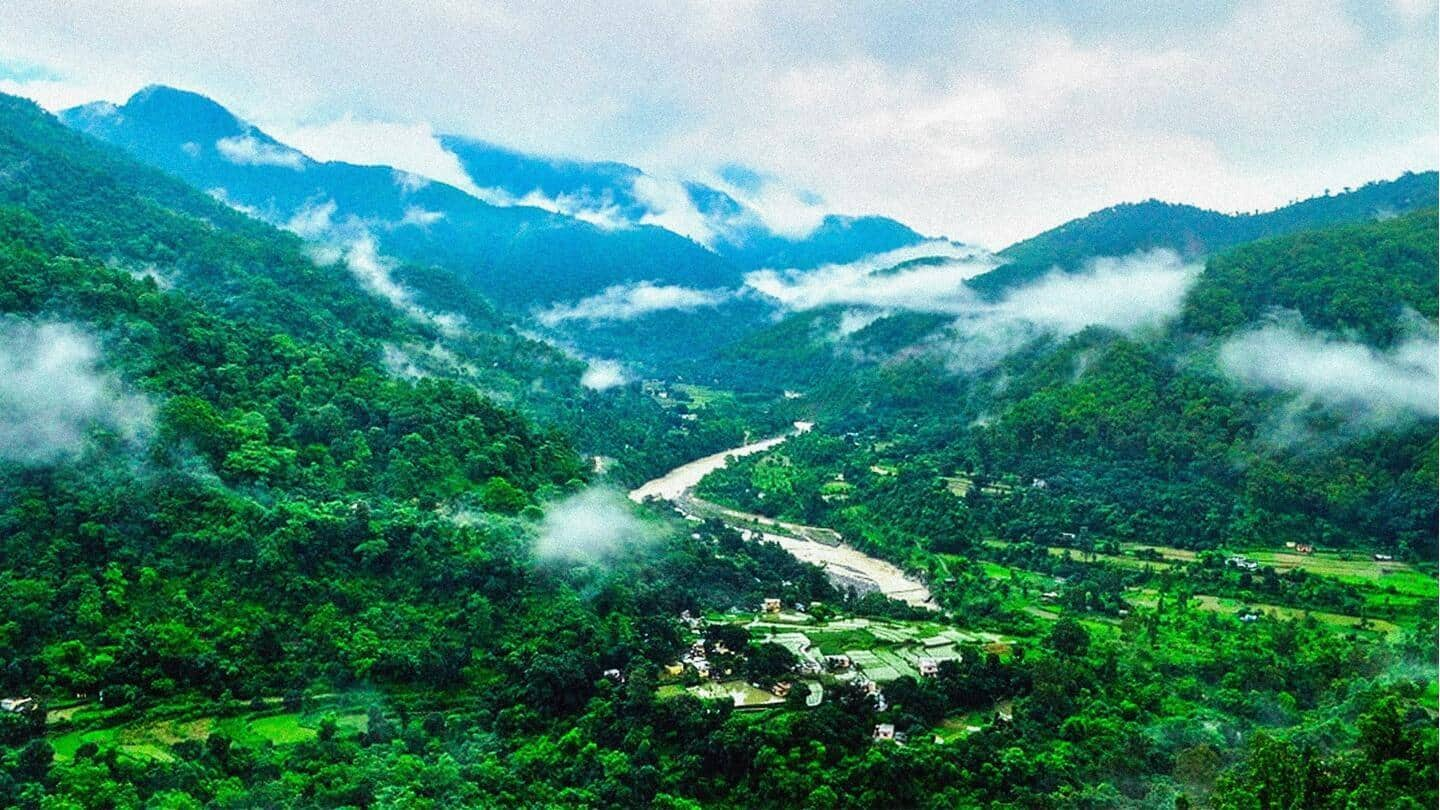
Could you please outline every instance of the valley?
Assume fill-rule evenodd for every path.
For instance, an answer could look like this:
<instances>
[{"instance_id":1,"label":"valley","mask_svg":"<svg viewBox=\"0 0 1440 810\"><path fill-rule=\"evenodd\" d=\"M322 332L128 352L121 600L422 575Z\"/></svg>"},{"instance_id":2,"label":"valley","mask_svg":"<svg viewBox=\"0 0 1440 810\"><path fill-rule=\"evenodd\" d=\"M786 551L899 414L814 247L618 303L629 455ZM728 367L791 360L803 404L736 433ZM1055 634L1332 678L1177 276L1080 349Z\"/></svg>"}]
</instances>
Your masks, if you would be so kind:
<instances>
[{"instance_id":1,"label":"valley","mask_svg":"<svg viewBox=\"0 0 1440 810\"><path fill-rule=\"evenodd\" d=\"M725 467L729 459L746 457L778 446L789 437L785 435L750 443L688 463L631 491L629 498L640 503L652 498L670 501L682 516L695 520L716 519L737 530L747 539L775 543L802 562L820 566L837 586L863 594L872 591L916 607L933 607L929 591L923 583L907 575L893 564L865 554L846 544L833 530L778 521L761 515L725 508L695 497L693 490L708 474ZM812 422L796 422L795 433L803 433L814 427Z\"/></svg>"},{"instance_id":2,"label":"valley","mask_svg":"<svg viewBox=\"0 0 1440 810\"><path fill-rule=\"evenodd\" d=\"M988 247L951 237L996 220L1026 176L987 179L985 210L963 210L976 189L911 165L911 151L855 167L850 203L925 197L915 222L834 204L767 171L728 160L687 176L663 148L639 152L657 166L528 150L494 140L467 120L503 89L448 100L449 117L403 124L353 118L378 96L359 90L329 125L294 119L295 109L154 84L75 107L0 94L0 806L27 810L285 807L873 808L1212 808L1216 810L1435 806L1440 742L1440 531L1437 366L1440 175L1426 167L1232 211L1087 189L1035 195L1047 223ZM675 149L701 149L673 100L625 113L622 93L534 113L558 150L580 121L622 130L635 115L674 118ZM917 111L924 128L958 139L973 121ZM794 154L832 142L761 132ZM783 85L834 107L801 71ZM1130 163L1117 175L1167 178L1157 163ZM877 112L902 147L921 135ZM990 105L1005 116L1046 83ZM29 74L0 59L4 88ZM1069 154L1067 167L1107 158L1107 151ZM838 94L883 107L890 92ZM737 150L758 135L724 125ZM1234 171L1212 185L1243 191Z\"/></svg>"}]
</instances>

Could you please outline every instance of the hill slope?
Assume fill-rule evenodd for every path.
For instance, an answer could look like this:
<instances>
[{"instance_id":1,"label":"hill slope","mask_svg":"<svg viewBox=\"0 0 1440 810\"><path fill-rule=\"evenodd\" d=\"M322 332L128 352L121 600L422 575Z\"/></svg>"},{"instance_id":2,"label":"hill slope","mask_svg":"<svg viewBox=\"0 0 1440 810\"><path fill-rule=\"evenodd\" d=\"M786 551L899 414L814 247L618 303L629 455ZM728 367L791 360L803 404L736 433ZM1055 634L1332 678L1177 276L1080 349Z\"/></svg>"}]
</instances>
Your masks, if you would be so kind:
<instances>
[{"instance_id":1,"label":"hill slope","mask_svg":"<svg viewBox=\"0 0 1440 810\"><path fill-rule=\"evenodd\" d=\"M1087 258L1118 255L1164 247L1188 257L1198 257L1261 238L1343 222L1387 217L1437 204L1437 173L1408 173L1391 181L1376 181L1354 190L1308 199L1264 213L1226 214L1190 206L1152 200L1107 208L1007 247L998 254L1005 262L995 270L972 281L974 288L991 294L1035 278L1057 267L1069 271L1079 270Z\"/></svg>"}]
</instances>

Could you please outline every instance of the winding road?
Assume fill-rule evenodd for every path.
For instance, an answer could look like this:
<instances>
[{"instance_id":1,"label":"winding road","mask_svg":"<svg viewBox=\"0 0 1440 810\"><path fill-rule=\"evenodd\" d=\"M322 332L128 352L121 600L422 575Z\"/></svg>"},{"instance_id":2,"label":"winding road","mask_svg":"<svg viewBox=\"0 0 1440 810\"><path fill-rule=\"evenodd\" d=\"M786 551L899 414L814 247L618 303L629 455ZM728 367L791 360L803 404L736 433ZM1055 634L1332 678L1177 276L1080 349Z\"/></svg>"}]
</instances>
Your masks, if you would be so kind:
<instances>
[{"instance_id":1,"label":"winding road","mask_svg":"<svg viewBox=\"0 0 1440 810\"><path fill-rule=\"evenodd\" d=\"M934 609L935 605L926 585L891 563L868 555L844 543L840 535L831 529L784 522L758 514L739 511L708 502L695 496L694 489L705 475L726 465L729 460L769 450L792 436L810 430L812 423L798 422L791 433L750 443L687 463L630 491L629 498L638 503L653 498L671 501L681 514L694 519L716 518L738 530L748 539L762 539L776 543L798 559L823 567L834 583L863 592L877 590L889 597L916 606Z\"/></svg>"}]
</instances>

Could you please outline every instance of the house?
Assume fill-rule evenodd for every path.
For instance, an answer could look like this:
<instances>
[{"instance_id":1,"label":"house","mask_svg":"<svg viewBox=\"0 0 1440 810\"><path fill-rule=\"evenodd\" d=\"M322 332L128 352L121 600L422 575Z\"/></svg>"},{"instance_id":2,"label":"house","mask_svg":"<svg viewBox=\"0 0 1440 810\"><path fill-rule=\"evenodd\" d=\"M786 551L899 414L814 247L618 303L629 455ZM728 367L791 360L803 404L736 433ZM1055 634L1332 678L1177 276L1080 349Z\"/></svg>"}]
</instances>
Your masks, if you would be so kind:
<instances>
[{"instance_id":1,"label":"house","mask_svg":"<svg viewBox=\"0 0 1440 810\"><path fill-rule=\"evenodd\" d=\"M1390 562L1394 560L1393 555L1376 553L1372 555L1375 562Z\"/></svg>"},{"instance_id":2,"label":"house","mask_svg":"<svg viewBox=\"0 0 1440 810\"><path fill-rule=\"evenodd\" d=\"M1226 559L1226 565L1248 571L1256 571L1259 567L1258 563L1243 556L1239 555L1234 555ZM1297 551L1300 548L1297 544Z\"/></svg>"},{"instance_id":3,"label":"house","mask_svg":"<svg viewBox=\"0 0 1440 810\"><path fill-rule=\"evenodd\" d=\"M679 662L672 662L664 666L664 671L667 676L677 677L684 673L684 665Z\"/></svg>"},{"instance_id":4,"label":"house","mask_svg":"<svg viewBox=\"0 0 1440 810\"><path fill-rule=\"evenodd\" d=\"M1295 551L1301 554L1311 554L1315 551L1312 545L1296 543Z\"/></svg>"},{"instance_id":5,"label":"house","mask_svg":"<svg viewBox=\"0 0 1440 810\"><path fill-rule=\"evenodd\" d=\"M1060 596L1059 592L1053 591L1048 591L1041 594L1042 599L1049 600L1057 600Z\"/></svg>"},{"instance_id":6,"label":"house","mask_svg":"<svg viewBox=\"0 0 1440 810\"><path fill-rule=\"evenodd\" d=\"M923 678L933 678L938 676L938 663L935 659L927 658L921 658L917 661L919 674Z\"/></svg>"},{"instance_id":7,"label":"house","mask_svg":"<svg viewBox=\"0 0 1440 810\"><path fill-rule=\"evenodd\" d=\"M709 678L711 671L711 666L707 659L700 658L691 658L688 663L696 672L702 678Z\"/></svg>"},{"instance_id":8,"label":"house","mask_svg":"<svg viewBox=\"0 0 1440 810\"><path fill-rule=\"evenodd\" d=\"M849 669L852 665L851 659L846 655L841 654L839 655L829 655L825 656L825 664L832 669L840 670Z\"/></svg>"},{"instance_id":9,"label":"house","mask_svg":"<svg viewBox=\"0 0 1440 810\"><path fill-rule=\"evenodd\" d=\"M614 668L603 671L603 677L617 683L623 683L625 680L621 670Z\"/></svg>"},{"instance_id":10,"label":"house","mask_svg":"<svg viewBox=\"0 0 1440 810\"><path fill-rule=\"evenodd\" d=\"M1245 612L1238 615L1239 620L1244 623L1251 623L1256 621L1260 618L1259 614L1252 612Z\"/></svg>"},{"instance_id":11,"label":"house","mask_svg":"<svg viewBox=\"0 0 1440 810\"><path fill-rule=\"evenodd\" d=\"M769 690L778 697L783 698L788 696L792 690L792 684L789 682L778 682Z\"/></svg>"},{"instance_id":12,"label":"house","mask_svg":"<svg viewBox=\"0 0 1440 810\"><path fill-rule=\"evenodd\" d=\"M15 713L27 713L32 712L38 709L38 704L34 697L22 697L18 698L8 698L0 699L0 711Z\"/></svg>"},{"instance_id":13,"label":"house","mask_svg":"<svg viewBox=\"0 0 1440 810\"><path fill-rule=\"evenodd\" d=\"M765 598L762 604L763 612L770 613L778 613L781 609L781 600L778 598Z\"/></svg>"},{"instance_id":14,"label":"house","mask_svg":"<svg viewBox=\"0 0 1440 810\"><path fill-rule=\"evenodd\" d=\"M1044 489L1048 488L1048 483L1046 479L1040 478L1034 478L1031 483L1031 487L1037 489Z\"/></svg>"},{"instance_id":15,"label":"house","mask_svg":"<svg viewBox=\"0 0 1440 810\"><path fill-rule=\"evenodd\" d=\"M875 725L872 736L874 740L895 740L895 728L893 724L887 723L884 723Z\"/></svg>"}]
</instances>

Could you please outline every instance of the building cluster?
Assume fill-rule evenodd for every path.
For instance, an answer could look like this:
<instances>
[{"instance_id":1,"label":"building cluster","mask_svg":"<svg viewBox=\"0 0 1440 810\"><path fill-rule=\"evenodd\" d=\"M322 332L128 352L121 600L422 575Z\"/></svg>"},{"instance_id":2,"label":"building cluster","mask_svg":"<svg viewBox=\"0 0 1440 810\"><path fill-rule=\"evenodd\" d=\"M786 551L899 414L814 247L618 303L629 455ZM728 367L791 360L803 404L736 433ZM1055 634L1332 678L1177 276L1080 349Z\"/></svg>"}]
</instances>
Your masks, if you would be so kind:
<instances>
[{"instance_id":1,"label":"building cluster","mask_svg":"<svg viewBox=\"0 0 1440 810\"><path fill-rule=\"evenodd\" d=\"M35 711L39 709L39 702L33 697L0 698L0 711L18 714L27 714Z\"/></svg>"},{"instance_id":2,"label":"building cluster","mask_svg":"<svg viewBox=\"0 0 1440 810\"><path fill-rule=\"evenodd\" d=\"M1233 555L1227 558L1225 562L1227 566L1234 567L1246 571L1255 571L1259 569L1259 564L1255 561L1241 555Z\"/></svg>"}]
</instances>

